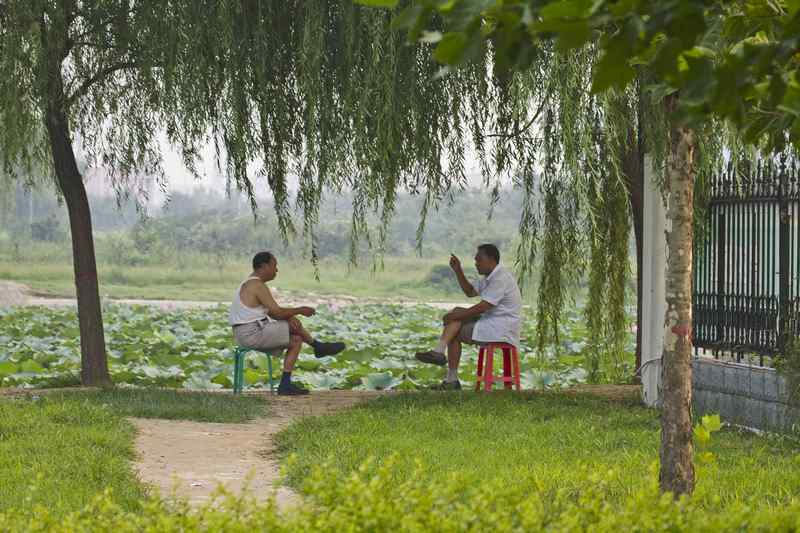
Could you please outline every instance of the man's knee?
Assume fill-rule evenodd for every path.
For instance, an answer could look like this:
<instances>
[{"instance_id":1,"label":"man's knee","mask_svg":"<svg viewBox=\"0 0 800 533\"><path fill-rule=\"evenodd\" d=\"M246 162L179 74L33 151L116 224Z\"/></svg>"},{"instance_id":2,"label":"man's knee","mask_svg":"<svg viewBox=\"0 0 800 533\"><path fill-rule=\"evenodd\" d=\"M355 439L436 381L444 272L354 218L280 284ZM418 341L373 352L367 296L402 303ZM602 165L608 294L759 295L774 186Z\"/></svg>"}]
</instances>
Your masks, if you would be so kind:
<instances>
[{"instance_id":1,"label":"man's knee","mask_svg":"<svg viewBox=\"0 0 800 533\"><path fill-rule=\"evenodd\" d=\"M297 347L302 345L303 341L302 337L298 335L290 335L290 347Z\"/></svg>"}]
</instances>

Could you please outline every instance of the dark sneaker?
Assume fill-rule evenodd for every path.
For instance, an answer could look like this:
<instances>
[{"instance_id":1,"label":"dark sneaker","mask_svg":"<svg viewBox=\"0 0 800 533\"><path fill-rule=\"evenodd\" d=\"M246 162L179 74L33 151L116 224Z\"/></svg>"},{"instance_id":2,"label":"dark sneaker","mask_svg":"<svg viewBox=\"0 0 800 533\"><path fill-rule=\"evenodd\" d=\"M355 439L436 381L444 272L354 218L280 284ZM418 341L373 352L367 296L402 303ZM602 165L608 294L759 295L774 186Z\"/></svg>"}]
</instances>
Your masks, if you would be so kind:
<instances>
[{"instance_id":1,"label":"dark sneaker","mask_svg":"<svg viewBox=\"0 0 800 533\"><path fill-rule=\"evenodd\" d=\"M337 354L343 351L346 347L345 343L341 342L323 342L317 341L314 346L314 350L315 356L319 358L327 356L332 356Z\"/></svg>"},{"instance_id":2,"label":"dark sneaker","mask_svg":"<svg viewBox=\"0 0 800 533\"><path fill-rule=\"evenodd\" d=\"M442 354L432 350L424 352L416 352L415 357L418 360L424 363L437 365L440 366L445 366L447 362L447 358Z\"/></svg>"},{"instance_id":3,"label":"dark sneaker","mask_svg":"<svg viewBox=\"0 0 800 533\"><path fill-rule=\"evenodd\" d=\"M450 390L461 390L461 386L460 381L455 381L451 382L443 381L439 384L431 386L431 390L447 391Z\"/></svg>"},{"instance_id":4,"label":"dark sneaker","mask_svg":"<svg viewBox=\"0 0 800 533\"><path fill-rule=\"evenodd\" d=\"M289 385L285 386L279 386L277 392L278 395L286 395L290 396L295 395L306 395L310 393L306 388L299 387L293 383L289 383Z\"/></svg>"}]
</instances>

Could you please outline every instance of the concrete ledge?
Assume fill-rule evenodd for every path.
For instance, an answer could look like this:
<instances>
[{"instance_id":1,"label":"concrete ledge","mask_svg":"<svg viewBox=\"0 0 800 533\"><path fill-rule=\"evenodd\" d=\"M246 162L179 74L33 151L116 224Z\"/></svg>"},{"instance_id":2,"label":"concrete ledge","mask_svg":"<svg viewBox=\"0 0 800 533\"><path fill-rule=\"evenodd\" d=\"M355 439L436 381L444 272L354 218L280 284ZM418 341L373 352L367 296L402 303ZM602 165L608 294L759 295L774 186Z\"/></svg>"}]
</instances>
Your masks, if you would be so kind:
<instances>
[{"instance_id":1,"label":"concrete ledge","mask_svg":"<svg viewBox=\"0 0 800 533\"><path fill-rule=\"evenodd\" d=\"M697 415L719 413L723 421L768 431L791 432L800 420L800 408L790 405L788 401L788 388L784 377L771 368L754 367L733 363L722 362L711 359L698 358L692 360L693 370L693 410Z\"/></svg>"}]
</instances>

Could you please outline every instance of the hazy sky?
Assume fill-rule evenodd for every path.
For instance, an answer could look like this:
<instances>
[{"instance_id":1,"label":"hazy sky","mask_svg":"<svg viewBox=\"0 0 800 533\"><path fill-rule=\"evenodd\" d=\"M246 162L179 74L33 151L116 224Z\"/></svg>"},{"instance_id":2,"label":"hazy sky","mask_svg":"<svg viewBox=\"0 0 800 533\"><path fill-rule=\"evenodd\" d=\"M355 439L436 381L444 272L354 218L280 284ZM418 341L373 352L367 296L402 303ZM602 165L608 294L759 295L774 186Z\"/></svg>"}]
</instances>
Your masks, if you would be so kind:
<instances>
[{"instance_id":1,"label":"hazy sky","mask_svg":"<svg viewBox=\"0 0 800 533\"><path fill-rule=\"evenodd\" d=\"M179 151L169 147L165 140L162 145L163 155L163 168L168 179L167 188L168 192L176 191L185 192L200 188L224 194L225 190L224 167L221 173L217 167L215 152L213 144L209 143L202 151L201 155L203 160L197 167L201 175L199 179L193 176L185 167ZM476 157L467 157L466 167L470 187L480 187L482 183ZM253 164L251 170L251 176L256 176L255 183L256 192L258 196L271 196L265 177L256 177L259 164ZM158 187L152 186L149 203L150 207L155 208L162 206L167 196ZM291 175L289 183L290 190L295 192L297 185L297 176ZM111 194L112 188L107 184L101 188ZM239 193L234 189L230 191L232 195ZM96 183L93 188L96 194L98 192Z\"/></svg>"}]
</instances>

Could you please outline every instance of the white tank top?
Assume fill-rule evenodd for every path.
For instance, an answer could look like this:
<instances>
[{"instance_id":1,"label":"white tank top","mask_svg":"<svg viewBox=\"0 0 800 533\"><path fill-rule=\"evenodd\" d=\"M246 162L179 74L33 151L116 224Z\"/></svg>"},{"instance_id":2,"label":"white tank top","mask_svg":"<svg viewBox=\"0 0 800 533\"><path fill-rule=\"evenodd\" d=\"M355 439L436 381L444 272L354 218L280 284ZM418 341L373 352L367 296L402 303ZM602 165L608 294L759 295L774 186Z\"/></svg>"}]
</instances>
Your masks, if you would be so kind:
<instances>
[{"instance_id":1,"label":"white tank top","mask_svg":"<svg viewBox=\"0 0 800 533\"><path fill-rule=\"evenodd\" d=\"M267 314L266 308L262 305L255 307L249 307L243 304L241 300L240 293L244 284L249 281L255 279L260 281L260 278L254 276L246 279L239 285L234 295L229 315L229 324L232 326L250 323L263 320L271 320Z\"/></svg>"}]
</instances>

